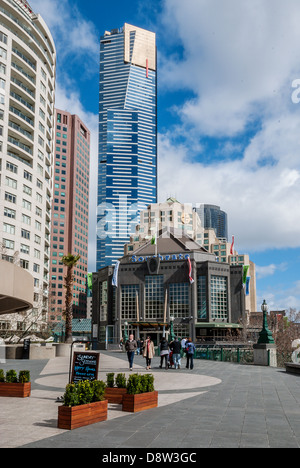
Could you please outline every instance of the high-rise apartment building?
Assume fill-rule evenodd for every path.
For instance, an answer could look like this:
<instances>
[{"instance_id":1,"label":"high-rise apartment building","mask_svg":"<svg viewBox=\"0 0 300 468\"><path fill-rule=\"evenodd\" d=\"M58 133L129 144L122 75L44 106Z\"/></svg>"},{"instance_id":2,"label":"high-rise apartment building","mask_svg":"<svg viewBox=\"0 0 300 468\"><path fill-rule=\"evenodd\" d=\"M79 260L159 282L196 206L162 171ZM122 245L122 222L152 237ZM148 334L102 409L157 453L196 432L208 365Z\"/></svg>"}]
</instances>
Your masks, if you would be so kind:
<instances>
[{"instance_id":1,"label":"high-rise apartment building","mask_svg":"<svg viewBox=\"0 0 300 468\"><path fill-rule=\"evenodd\" d=\"M205 229L213 228L216 234L217 238L224 239L228 240L228 228L227 213L221 210L219 206L207 204L203 204L199 206L201 207L194 208L200 218L202 225Z\"/></svg>"},{"instance_id":2,"label":"high-rise apartment building","mask_svg":"<svg viewBox=\"0 0 300 468\"><path fill-rule=\"evenodd\" d=\"M41 331L47 325L50 248L50 232L52 183L54 102L56 57L55 46L49 29L39 14L35 14L26 0L0 0L0 242L2 258L19 265L32 274L34 281L34 300L31 315L31 330ZM24 317L18 317L7 316L6 328L10 329L10 321L15 320L19 331L30 325L30 319L25 324Z\"/></svg>"},{"instance_id":3,"label":"high-rise apartment building","mask_svg":"<svg viewBox=\"0 0 300 468\"><path fill-rule=\"evenodd\" d=\"M53 324L62 320L65 306L65 289L63 285L66 268L61 262L61 258L67 254L80 255L80 259L74 269L73 298L73 314L74 318L86 317L86 288L88 265L88 235L89 213L89 174L90 152L90 131L77 115L72 115L68 112L55 109L55 132L56 138L55 142L53 188L52 218L51 233L51 254L50 263L51 267L50 282L50 311L49 322Z\"/></svg>"},{"instance_id":4,"label":"high-rise apartment building","mask_svg":"<svg viewBox=\"0 0 300 468\"><path fill-rule=\"evenodd\" d=\"M114 264L116 260L123 255L124 244L128 241L132 229L139 220L139 212L149 204L157 202L157 101L156 50L156 39L154 33L125 23L124 28L105 32L100 41L100 86L99 131L98 192L97 227L97 269Z\"/></svg>"}]
</instances>

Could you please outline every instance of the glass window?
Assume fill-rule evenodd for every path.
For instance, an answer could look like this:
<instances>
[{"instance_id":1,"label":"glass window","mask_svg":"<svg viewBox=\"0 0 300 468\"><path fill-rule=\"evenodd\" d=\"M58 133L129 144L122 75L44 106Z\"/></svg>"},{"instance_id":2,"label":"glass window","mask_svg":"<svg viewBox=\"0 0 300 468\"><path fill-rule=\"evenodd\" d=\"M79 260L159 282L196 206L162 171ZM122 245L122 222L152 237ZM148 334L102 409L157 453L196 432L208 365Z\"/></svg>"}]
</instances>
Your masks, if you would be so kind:
<instances>
[{"instance_id":1,"label":"glass window","mask_svg":"<svg viewBox=\"0 0 300 468\"><path fill-rule=\"evenodd\" d=\"M180 318L189 317L189 283L175 283L169 285L169 294L170 312L170 316L174 316L174 318Z\"/></svg>"},{"instance_id":2,"label":"glass window","mask_svg":"<svg viewBox=\"0 0 300 468\"><path fill-rule=\"evenodd\" d=\"M207 317L207 308L206 287L206 277L204 276L198 276L197 281L197 315L198 319L206 319Z\"/></svg>"},{"instance_id":3,"label":"glass window","mask_svg":"<svg viewBox=\"0 0 300 468\"><path fill-rule=\"evenodd\" d=\"M228 315L228 295L227 278L220 276L213 276L212 274L211 279L211 319L227 319Z\"/></svg>"},{"instance_id":4,"label":"glass window","mask_svg":"<svg viewBox=\"0 0 300 468\"><path fill-rule=\"evenodd\" d=\"M164 292L163 277L161 274L156 276L145 276L145 319L163 320L164 304Z\"/></svg>"},{"instance_id":5,"label":"glass window","mask_svg":"<svg viewBox=\"0 0 300 468\"><path fill-rule=\"evenodd\" d=\"M139 286L137 285L122 285L121 294L121 319L127 319L136 320L137 318L137 310L136 295L138 294L139 290Z\"/></svg>"}]
</instances>

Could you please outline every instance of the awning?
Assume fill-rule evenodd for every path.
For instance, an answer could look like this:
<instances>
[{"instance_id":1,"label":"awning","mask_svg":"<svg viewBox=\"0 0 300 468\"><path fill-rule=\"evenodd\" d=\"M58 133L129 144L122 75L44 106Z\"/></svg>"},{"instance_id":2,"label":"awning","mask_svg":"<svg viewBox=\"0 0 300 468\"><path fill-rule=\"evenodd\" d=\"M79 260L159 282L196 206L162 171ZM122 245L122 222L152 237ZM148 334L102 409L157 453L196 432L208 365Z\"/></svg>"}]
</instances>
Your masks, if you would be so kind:
<instances>
[{"instance_id":1,"label":"awning","mask_svg":"<svg viewBox=\"0 0 300 468\"><path fill-rule=\"evenodd\" d=\"M140 322L134 321L136 322L129 322L128 321L129 325L136 326L138 326L146 328L154 328L158 329L160 327L169 327L169 323L165 322L146 322L138 321Z\"/></svg>"},{"instance_id":2,"label":"awning","mask_svg":"<svg viewBox=\"0 0 300 468\"><path fill-rule=\"evenodd\" d=\"M197 328L228 328L241 329L244 327L240 324L233 323L219 322L203 322L199 323L196 323L195 326Z\"/></svg>"}]
</instances>

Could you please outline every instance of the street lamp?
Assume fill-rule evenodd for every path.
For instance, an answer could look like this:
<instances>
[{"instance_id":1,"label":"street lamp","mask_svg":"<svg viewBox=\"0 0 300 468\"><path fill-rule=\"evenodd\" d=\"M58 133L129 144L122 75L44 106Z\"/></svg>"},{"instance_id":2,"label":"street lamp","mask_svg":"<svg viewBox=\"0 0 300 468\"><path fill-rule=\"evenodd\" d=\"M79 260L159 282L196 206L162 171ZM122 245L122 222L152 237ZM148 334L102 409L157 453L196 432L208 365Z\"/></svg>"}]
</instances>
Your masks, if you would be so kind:
<instances>
[{"instance_id":1,"label":"street lamp","mask_svg":"<svg viewBox=\"0 0 300 468\"><path fill-rule=\"evenodd\" d=\"M174 341L175 337L174 332L174 317L172 316L170 316L170 337L171 341Z\"/></svg>"},{"instance_id":2,"label":"street lamp","mask_svg":"<svg viewBox=\"0 0 300 468\"><path fill-rule=\"evenodd\" d=\"M124 323L124 335L125 343L128 339L128 335L127 333L128 331L127 326L128 328L128 323L126 320Z\"/></svg>"},{"instance_id":3,"label":"street lamp","mask_svg":"<svg viewBox=\"0 0 300 468\"><path fill-rule=\"evenodd\" d=\"M273 344L275 343L271 332L268 328L267 318L267 314L268 308L266 301L264 299L261 309L263 313L263 327L260 333L259 334L258 344Z\"/></svg>"}]
</instances>

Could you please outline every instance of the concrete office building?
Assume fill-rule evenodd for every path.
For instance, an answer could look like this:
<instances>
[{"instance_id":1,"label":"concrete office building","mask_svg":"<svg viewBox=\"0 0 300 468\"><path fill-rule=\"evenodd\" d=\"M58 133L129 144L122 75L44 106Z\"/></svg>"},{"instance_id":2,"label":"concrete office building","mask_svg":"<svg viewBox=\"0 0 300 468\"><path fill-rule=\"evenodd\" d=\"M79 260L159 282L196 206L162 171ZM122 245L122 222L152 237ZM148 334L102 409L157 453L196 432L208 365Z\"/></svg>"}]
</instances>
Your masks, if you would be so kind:
<instances>
[{"instance_id":1,"label":"concrete office building","mask_svg":"<svg viewBox=\"0 0 300 468\"><path fill-rule=\"evenodd\" d=\"M224 341L229 333L234 335L243 327L242 323L245 315L245 296L242 280L243 267L219 263L214 256L187 235L176 237L172 229L160 232L156 246L149 241L135 250L122 257L117 271L114 271L116 267L106 267L93 274L93 295L92 338L95 346L102 348L111 344L116 344L121 337L132 333L137 337L145 338L149 333L156 345L164 335L169 336L172 324L175 335L182 337L190 335L195 342L209 342ZM118 284L113 286L113 274Z\"/></svg>"},{"instance_id":2,"label":"concrete office building","mask_svg":"<svg viewBox=\"0 0 300 468\"><path fill-rule=\"evenodd\" d=\"M100 89L99 122L98 201L97 224L97 269L113 264L123 253L124 244L128 242L132 229L139 220L139 212L149 204L157 201L157 110L156 39L154 33L125 23L123 28L105 32L100 41Z\"/></svg>"},{"instance_id":3,"label":"concrete office building","mask_svg":"<svg viewBox=\"0 0 300 468\"><path fill-rule=\"evenodd\" d=\"M50 31L40 15L34 13L26 0L0 0L0 234L1 256L8 261L19 265L34 277L34 293L32 315L32 330L39 331L44 329L47 325L50 247L50 232L52 185L53 143L54 100L55 84L56 56L55 46ZM24 317L20 317L19 329L25 328ZM5 326L10 327L9 315Z\"/></svg>"},{"instance_id":4,"label":"concrete office building","mask_svg":"<svg viewBox=\"0 0 300 468\"><path fill-rule=\"evenodd\" d=\"M61 258L69 253L76 255L80 255L80 259L74 268L73 301L73 318L86 318L86 290L88 258L89 193L90 140L90 131L77 115L72 115L68 112L56 109L55 114L55 131L56 137L55 144L53 186L52 221L51 230L51 252L50 265L51 269L50 300L50 311L49 322L55 324L63 319L63 313L65 306L65 290L63 283L66 269L61 262Z\"/></svg>"}]
</instances>

